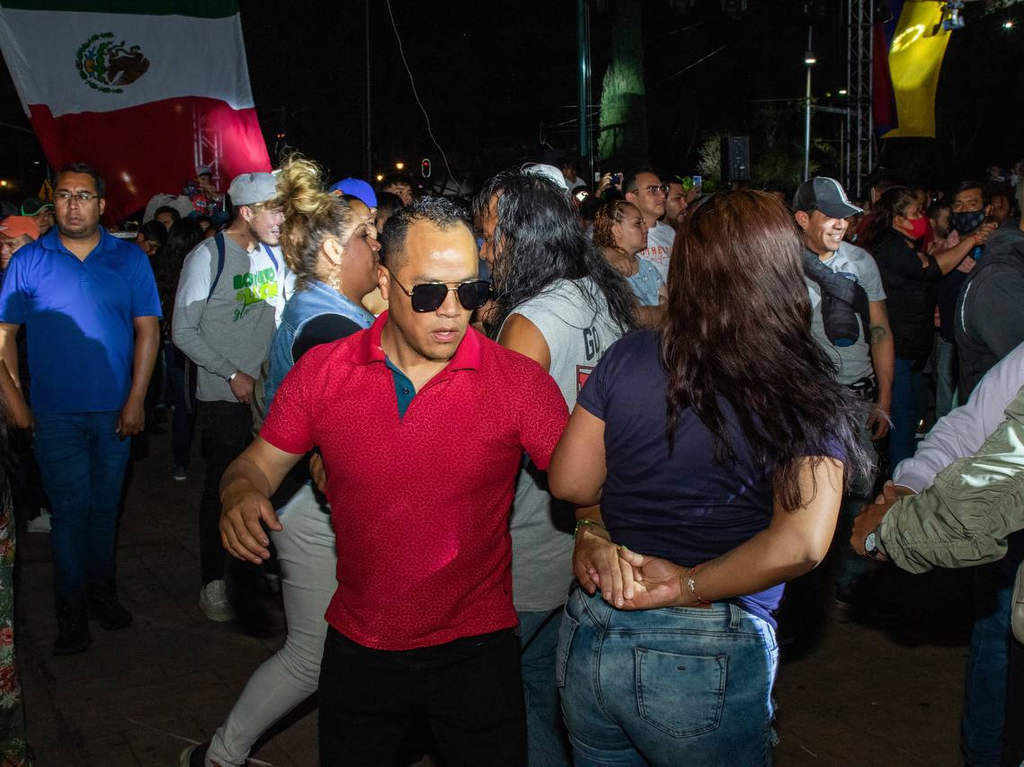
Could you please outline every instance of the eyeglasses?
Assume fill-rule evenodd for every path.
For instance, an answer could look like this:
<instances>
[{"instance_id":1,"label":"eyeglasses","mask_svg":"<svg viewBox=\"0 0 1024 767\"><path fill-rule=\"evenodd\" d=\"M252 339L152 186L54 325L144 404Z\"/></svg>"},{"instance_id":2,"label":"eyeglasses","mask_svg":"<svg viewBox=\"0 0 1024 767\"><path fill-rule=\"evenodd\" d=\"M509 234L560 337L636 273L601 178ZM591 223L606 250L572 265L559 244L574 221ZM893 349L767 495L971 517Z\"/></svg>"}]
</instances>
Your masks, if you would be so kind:
<instances>
[{"instance_id":1,"label":"eyeglasses","mask_svg":"<svg viewBox=\"0 0 1024 767\"><path fill-rule=\"evenodd\" d=\"M650 185L643 187L638 187L637 191L643 190L653 195L661 192L667 196L669 191L669 185L665 184L660 185Z\"/></svg>"},{"instance_id":2,"label":"eyeglasses","mask_svg":"<svg viewBox=\"0 0 1024 767\"><path fill-rule=\"evenodd\" d=\"M395 283L411 300L412 307L415 312L423 313L436 311L445 301L449 292L454 290L460 303L464 309L472 311L483 305L490 296L490 282L483 280L479 280L459 283L454 286L444 283L423 283L414 285L411 289L406 289L398 280L394 273L385 267Z\"/></svg>"},{"instance_id":3,"label":"eyeglasses","mask_svg":"<svg viewBox=\"0 0 1024 767\"><path fill-rule=\"evenodd\" d=\"M54 193L55 199L65 203L69 203L73 199L82 204L87 203L94 199L97 199L100 195L88 192L72 192L64 190L59 190Z\"/></svg>"}]
</instances>

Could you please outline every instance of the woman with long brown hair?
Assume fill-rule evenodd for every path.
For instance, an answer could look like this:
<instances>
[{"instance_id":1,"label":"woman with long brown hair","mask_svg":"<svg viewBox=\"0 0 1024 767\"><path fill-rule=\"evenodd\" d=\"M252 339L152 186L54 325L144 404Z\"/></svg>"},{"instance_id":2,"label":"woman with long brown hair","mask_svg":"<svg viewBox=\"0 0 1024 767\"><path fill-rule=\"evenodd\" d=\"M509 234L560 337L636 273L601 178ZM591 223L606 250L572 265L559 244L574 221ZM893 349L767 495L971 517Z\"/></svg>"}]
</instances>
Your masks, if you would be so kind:
<instances>
[{"instance_id":1,"label":"woman with long brown hair","mask_svg":"<svg viewBox=\"0 0 1024 767\"><path fill-rule=\"evenodd\" d=\"M580 585L566 605L559 645L558 684L578 766L609 763L754 765L770 763L771 692L777 663L774 616L786 581L809 571L823 559L832 537L846 476L867 461L856 435L862 414L860 403L834 381L830 365L811 335L809 300L801 270L801 244L787 212L775 198L761 192L737 191L715 195L696 207L681 224L669 270L667 317L661 329L634 332L610 347L587 382L548 470L551 493L583 507L600 503L600 510L579 511L573 567Z\"/></svg>"}]
</instances>

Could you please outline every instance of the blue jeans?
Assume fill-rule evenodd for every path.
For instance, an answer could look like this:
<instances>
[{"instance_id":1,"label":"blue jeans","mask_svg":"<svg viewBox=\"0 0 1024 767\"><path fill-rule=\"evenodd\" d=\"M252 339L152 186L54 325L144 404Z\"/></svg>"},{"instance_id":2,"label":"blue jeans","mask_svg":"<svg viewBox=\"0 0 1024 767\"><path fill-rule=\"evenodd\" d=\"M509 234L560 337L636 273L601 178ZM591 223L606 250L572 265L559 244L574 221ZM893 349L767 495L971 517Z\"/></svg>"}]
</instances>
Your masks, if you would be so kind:
<instances>
[{"instance_id":1,"label":"blue jeans","mask_svg":"<svg viewBox=\"0 0 1024 767\"><path fill-rule=\"evenodd\" d=\"M570 595L560 629L556 675L576 766L629 765L732 764L750 766L771 764L772 689L777 667L778 651L773 628L765 621L729 603L717 603L708 608L670 608L632 612L616 610L596 594L591 598L578 588Z\"/></svg>"},{"instance_id":2,"label":"blue jeans","mask_svg":"<svg viewBox=\"0 0 1024 767\"><path fill-rule=\"evenodd\" d=\"M889 445L888 454L891 474L900 461L912 456L915 450L915 435L917 428L927 409L927 382L922 372L913 370L915 364L913 360L896 358L894 366L891 413L892 426L889 435Z\"/></svg>"},{"instance_id":3,"label":"blue jeans","mask_svg":"<svg viewBox=\"0 0 1024 767\"><path fill-rule=\"evenodd\" d=\"M568 767L572 764L568 739L559 707L558 691L555 685L555 662L562 607L550 611L518 611L523 687L527 721L528 764L549 767Z\"/></svg>"},{"instance_id":4,"label":"blue jeans","mask_svg":"<svg viewBox=\"0 0 1024 767\"><path fill-rule=\"evenodd\" d=\"M50 542L54 568L55 592L58 603L83 596L88 585L112 583L114 578L117 519L125 472L132 440L119 438L115 432L119 411L75 413L36 413L35 447L44 487L51 504L51 525Z\"/></svg>"},{"instance_id":5,"label":"blue jeans","mask_svg":"<svg viewBox=\"0 0 1024 767\"><path fill-rule=\"evenodd\" d=\"M1013 583L1002 587L996 592L994 608L991 612L975 621L970 642L964 704L961 720L961 748L966 763L972 767L1000 767L1002 754L1009 662L1011 599Z\"/></svg>"}]
</instances>

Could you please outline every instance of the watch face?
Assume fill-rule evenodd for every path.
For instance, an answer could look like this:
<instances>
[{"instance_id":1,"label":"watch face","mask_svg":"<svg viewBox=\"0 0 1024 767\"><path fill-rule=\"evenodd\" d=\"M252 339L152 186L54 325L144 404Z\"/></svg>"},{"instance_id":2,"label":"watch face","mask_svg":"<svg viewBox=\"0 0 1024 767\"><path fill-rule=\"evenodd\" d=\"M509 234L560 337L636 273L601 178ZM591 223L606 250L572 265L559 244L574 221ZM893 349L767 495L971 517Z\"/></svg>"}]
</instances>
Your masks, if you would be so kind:
<instances>
[{"instance_id":1,"label":"watch face","mask_svg":"<svg viewBox=\"0 0 1024 767\"><path fill-rule=\"evenodd\" d=\"M877 532L873 531L867 535L864 542L865 550L868 554L873 554L876 550L876 533Z\"/></svg>"}]
</instances>

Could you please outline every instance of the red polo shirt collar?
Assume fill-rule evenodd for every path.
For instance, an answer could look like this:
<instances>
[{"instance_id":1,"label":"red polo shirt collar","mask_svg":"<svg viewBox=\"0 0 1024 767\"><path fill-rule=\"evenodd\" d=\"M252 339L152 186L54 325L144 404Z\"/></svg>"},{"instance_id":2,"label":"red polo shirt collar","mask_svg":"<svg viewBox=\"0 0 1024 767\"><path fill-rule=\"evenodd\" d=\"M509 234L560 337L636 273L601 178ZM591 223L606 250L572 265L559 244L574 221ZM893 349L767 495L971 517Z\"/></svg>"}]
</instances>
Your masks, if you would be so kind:
<instances>
[{"instance_id":1,"label":"red polo shirt collar","mask_svg":"<svg viewBox=\"0 0 1024 767\"><path fill-rule=\"evenodd\" d=\"M358 347L352 357L354 363L360 365L368 365L375 362L385 363L387 358L381 344L382 332L388 321L389 311L380 314L368 331L364 333ZM455 353L442 373L463 369L480 370L483 352L480 333L469 326Z\"/></svg>"}]
</instances>

